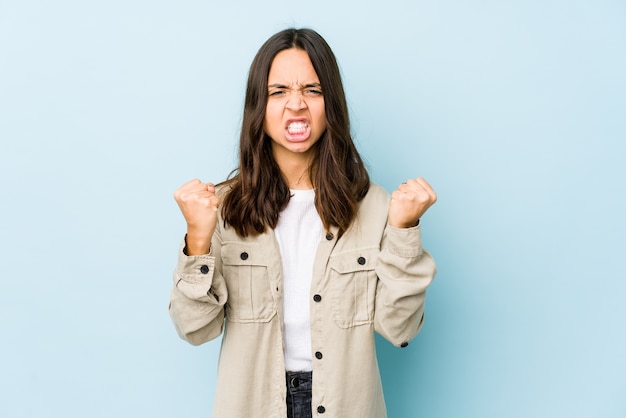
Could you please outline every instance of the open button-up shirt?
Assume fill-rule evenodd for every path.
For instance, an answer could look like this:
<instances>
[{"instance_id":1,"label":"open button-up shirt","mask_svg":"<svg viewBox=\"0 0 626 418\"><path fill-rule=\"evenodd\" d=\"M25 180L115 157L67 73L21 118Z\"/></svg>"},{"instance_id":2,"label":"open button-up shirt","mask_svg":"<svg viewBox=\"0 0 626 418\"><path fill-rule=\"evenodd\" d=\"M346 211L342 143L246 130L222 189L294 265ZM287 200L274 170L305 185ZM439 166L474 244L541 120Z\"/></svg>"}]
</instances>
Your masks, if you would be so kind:
<instances>
[{"instance_id":1,"label":"open button-up shirt","mask_svg":"<svg viewBox=\"0 0 626 418\"><path fill-rule=\"evenodd\" d=\"M423 322L426 289L435 276L436 268L432 256L422 248L420 227L401 229L386 225L390 196L383 188L372 184L368 193L360 204L358 214L349 229L337 240L337 229L332 229L320 243L315 257L310 297L310 307L313 368L312 408L314 416L326 418L386 418L386 411L375 349L375 331L397 346L404 347L419 331ZM278 244L272 229L258 236L243 238L219 219L209 255L186 256L181 245L170 302L170 314L179 336L197 346L223 334L213 418L286 418L286 388L283 349L283 302L281 262Z\"/></svg>"}]
</instances>

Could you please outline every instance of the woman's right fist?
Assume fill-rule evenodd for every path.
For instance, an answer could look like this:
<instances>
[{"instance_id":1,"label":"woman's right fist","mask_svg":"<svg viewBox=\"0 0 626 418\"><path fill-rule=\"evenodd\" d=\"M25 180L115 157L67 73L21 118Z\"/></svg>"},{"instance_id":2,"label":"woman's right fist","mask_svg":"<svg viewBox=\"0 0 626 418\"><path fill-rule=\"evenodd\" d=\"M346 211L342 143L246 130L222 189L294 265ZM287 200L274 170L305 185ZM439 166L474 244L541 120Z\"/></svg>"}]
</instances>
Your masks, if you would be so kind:
<instances>
[{"instance_id":1,"label":"woman's right fist","mask_svg":"<svg viewBox=\"0 0 626 418\"><path fill-rule=\"evenodd\" d=\"M218 214L220 199L215 193L215 186L211 183L203 183L197 178L186 183L175 191L174 197L187 223L187 255L200 255L209 253L211 240L217 224Z\"/></svg>"}]
</instances>

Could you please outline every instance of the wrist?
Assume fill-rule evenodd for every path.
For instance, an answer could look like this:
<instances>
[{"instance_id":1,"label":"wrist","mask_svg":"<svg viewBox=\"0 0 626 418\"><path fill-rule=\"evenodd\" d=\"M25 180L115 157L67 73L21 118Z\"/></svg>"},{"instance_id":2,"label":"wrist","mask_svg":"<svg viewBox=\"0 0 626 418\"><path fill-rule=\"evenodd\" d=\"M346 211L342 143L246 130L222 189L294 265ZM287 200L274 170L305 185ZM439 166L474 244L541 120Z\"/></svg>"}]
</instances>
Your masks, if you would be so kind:
<instances>
[{"instance_id":1,"label":"wrist","mask_svg":"<svg viewBox=\"0 0 626 418\"><path fill-rule=\"evenodd\" d=\"M400 222L397 223L392 221L388 222L389 225L395 228L403 229L416 227L420 225L420 219L417 219L417 221L405 222L404 223Z\"/></svg>"},{"instance_id":2,"label":"wrist","mask_svg":"<svg viewBox=\"0 0 626 418\"><path fill-rule=\"evenodd\" d=\"M203 237L199 237L190 232L189 231L185 237L185 247L184 251L186 255L190 256L201 255L205 255L209 253L211 246L211 242L210 238Z\"/></svg>"}]
</instances>

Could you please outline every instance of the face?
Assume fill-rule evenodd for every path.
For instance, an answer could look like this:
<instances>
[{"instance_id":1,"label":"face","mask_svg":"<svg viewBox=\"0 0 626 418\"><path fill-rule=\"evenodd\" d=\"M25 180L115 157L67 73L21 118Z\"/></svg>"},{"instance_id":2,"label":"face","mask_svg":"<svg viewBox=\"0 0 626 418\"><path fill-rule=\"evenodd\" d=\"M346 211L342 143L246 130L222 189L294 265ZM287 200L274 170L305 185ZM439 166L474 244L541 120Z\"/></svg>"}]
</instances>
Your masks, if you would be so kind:
<instances>
[{"instance_id":1,"label":"face","mask_svg":"<svg viewBox=\"0 0 626 418\"><path fill-rule=\"evenodd\" d=\"M304 50L293 48L282 51L275 56L271 66L268 78L268 95L264 123L264 131L272 140L272 148L274 156L278 164L291 160L309 161L314 151L314 146L326 129L325 107L323 94L319 80L308 55Z\"/></svg>"}]
</instances>

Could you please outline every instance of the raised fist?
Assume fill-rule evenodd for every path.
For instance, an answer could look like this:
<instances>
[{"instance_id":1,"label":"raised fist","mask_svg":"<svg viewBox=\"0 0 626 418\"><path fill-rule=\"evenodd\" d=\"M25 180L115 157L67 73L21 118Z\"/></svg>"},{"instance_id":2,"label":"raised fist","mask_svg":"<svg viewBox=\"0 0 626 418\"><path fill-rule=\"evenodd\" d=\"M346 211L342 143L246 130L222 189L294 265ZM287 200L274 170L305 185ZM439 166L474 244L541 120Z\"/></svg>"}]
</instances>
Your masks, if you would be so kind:
<instances>
[{"instance_id":1,"label":"raised fist","mask_svg":"<svg viewBox=\"0 0 626 418\"><path fill-rule=\"evenodd\" d=\"M215 193L215 186L211 183L203 183L197 178L186 183L175 191L174 197L187 223L187 255L198 255L207 254L210 249L210 243L217 224L218 214L220 199Z\"/></svg>"},{"instance_id":2,"label":"raised fist","mask_svg":"<svg viewBox=\"0 0 626 418\"><path fill-rule=\"evenodd\" d=\"M400 228L404 228L416 226L420 218L427 210L431 206L436 202L437 198L436 194L430 185L422 177L409 180L405 183L403 183L391 194L391 201L389 209L388 221L389 225Z\"/></svg>"}]
</instances>

